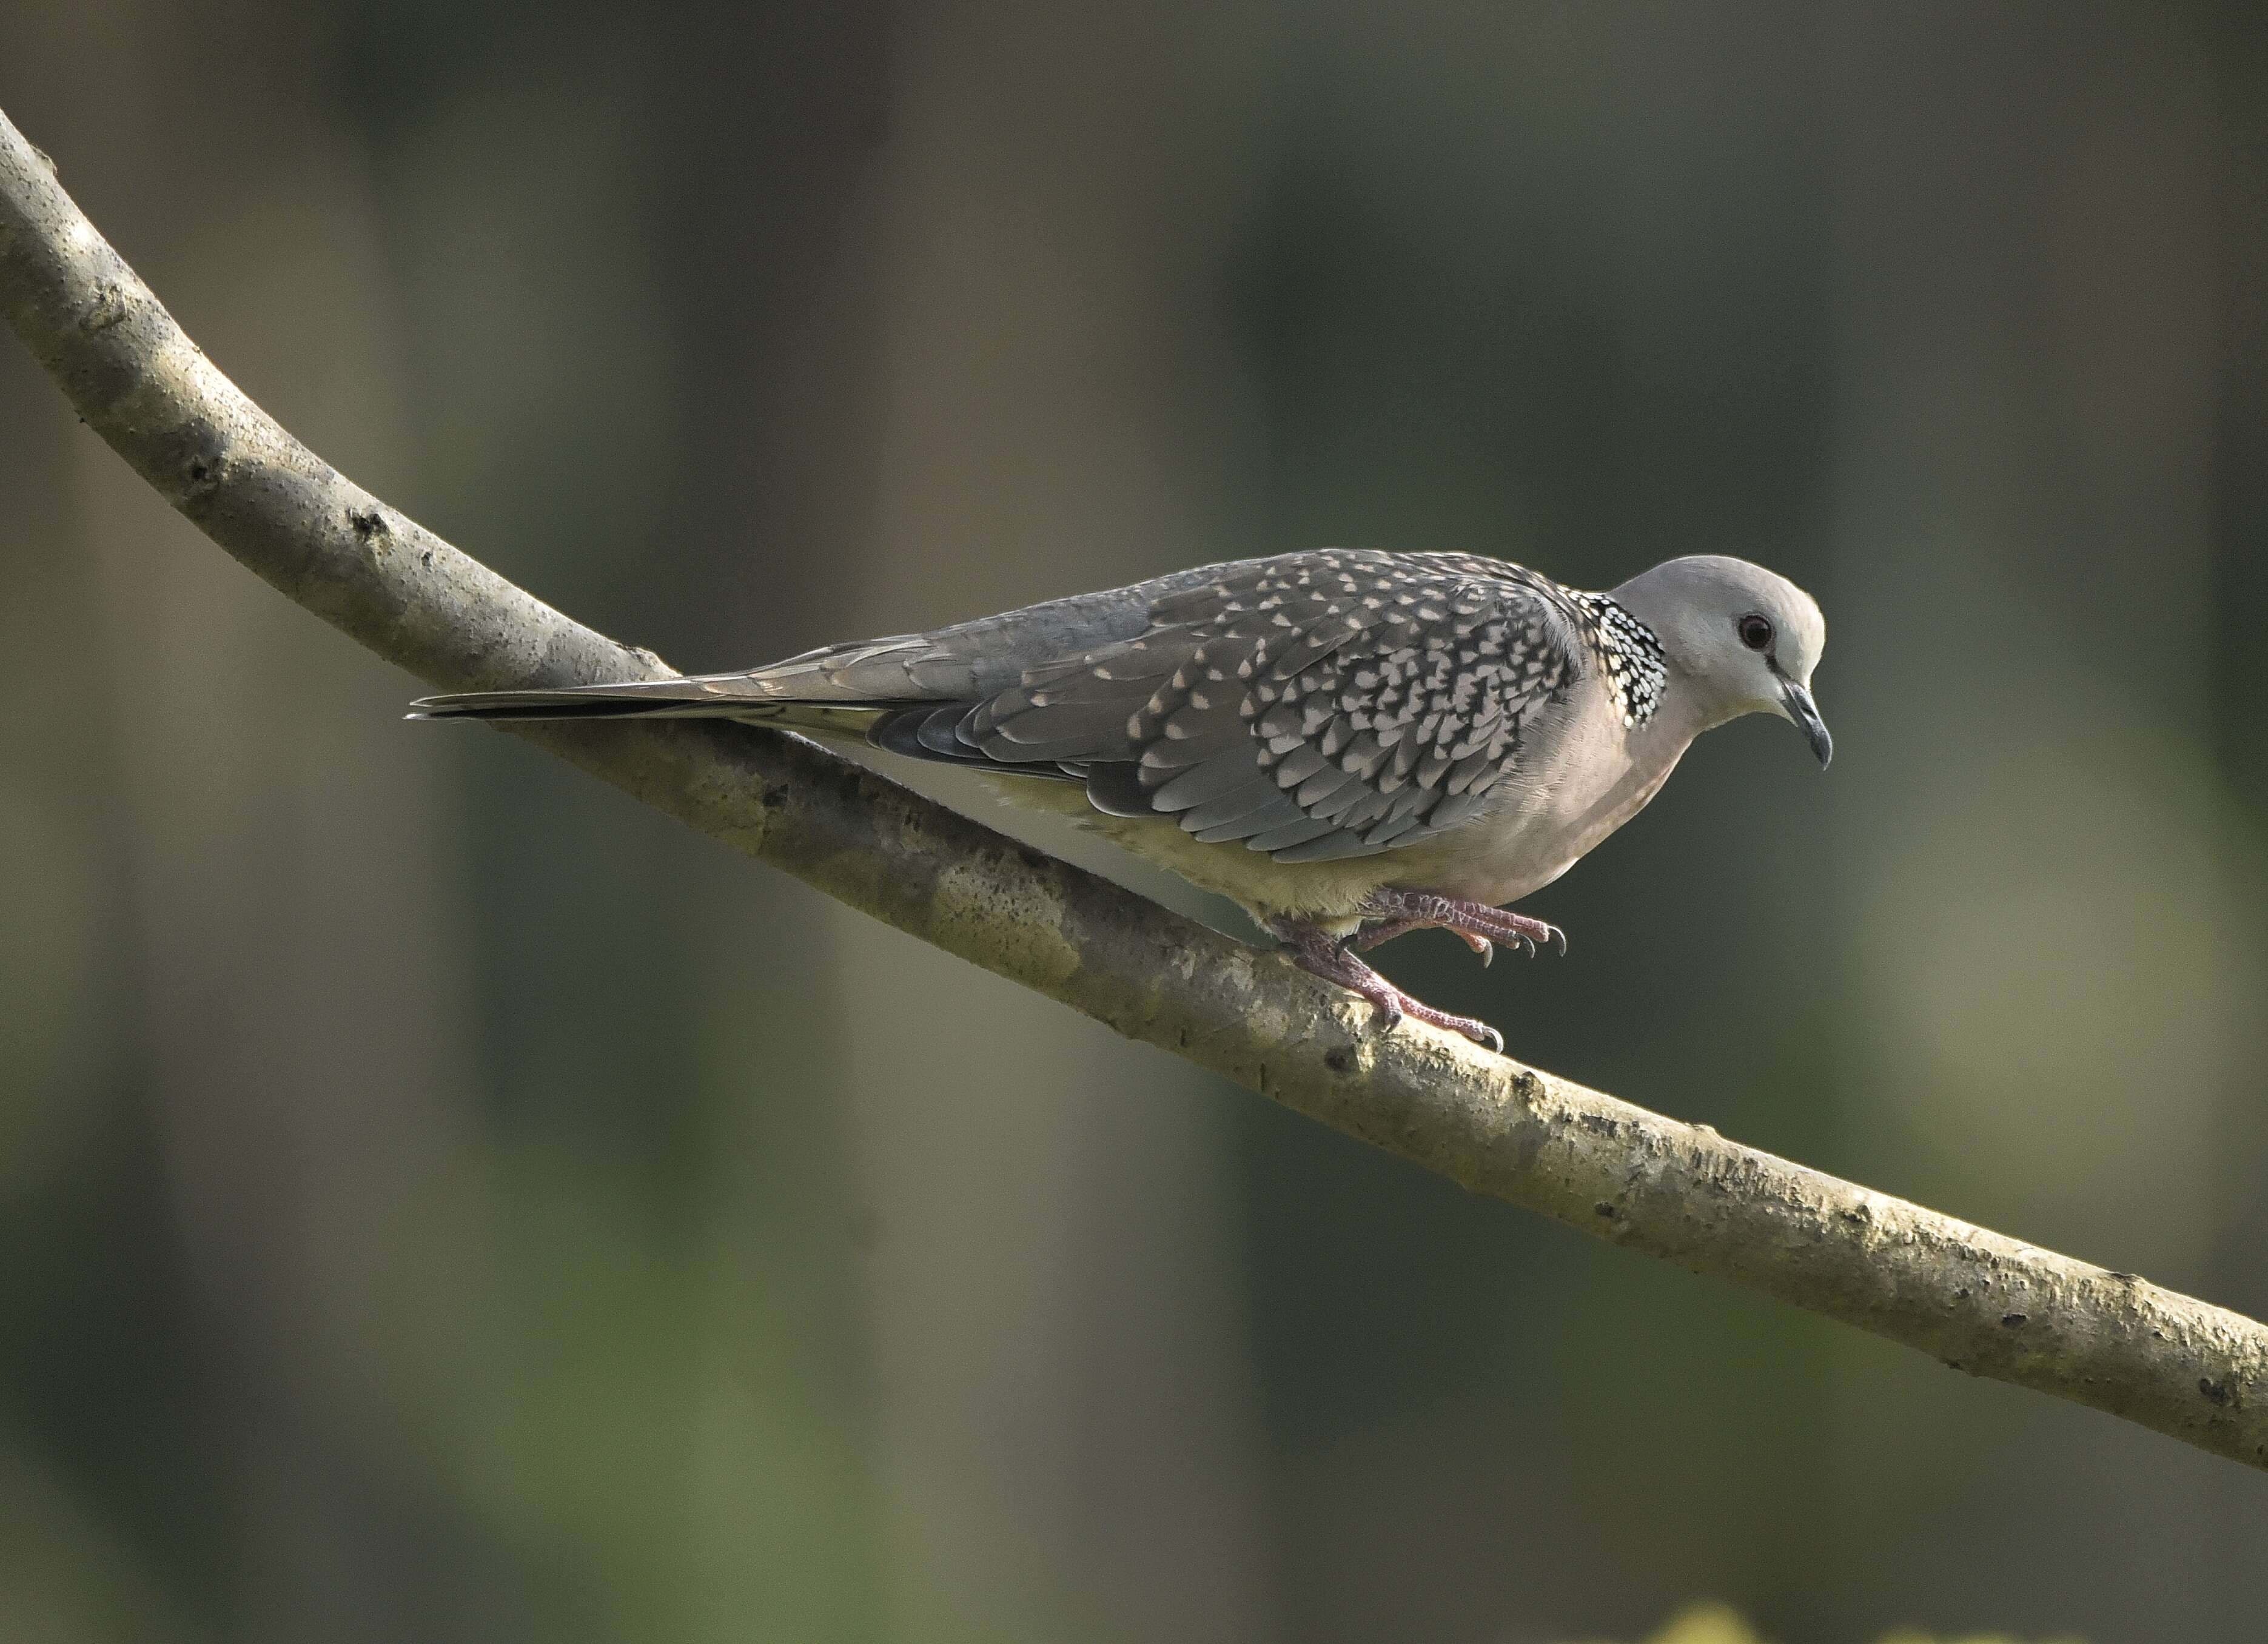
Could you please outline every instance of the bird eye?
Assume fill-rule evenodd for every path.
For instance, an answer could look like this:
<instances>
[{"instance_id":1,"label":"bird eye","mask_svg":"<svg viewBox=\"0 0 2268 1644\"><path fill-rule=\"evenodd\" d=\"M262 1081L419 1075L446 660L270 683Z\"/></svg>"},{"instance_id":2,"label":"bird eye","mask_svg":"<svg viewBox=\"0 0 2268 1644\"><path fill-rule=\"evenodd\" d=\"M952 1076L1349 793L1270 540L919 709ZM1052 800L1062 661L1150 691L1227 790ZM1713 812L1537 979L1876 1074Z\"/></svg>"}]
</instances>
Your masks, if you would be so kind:
<instances>
[{"instance_id":1,"label":"bird eye","mask_svg":"<svg viewBox=\"0 0 2268 1644\"><path fill-rule=\"evenodd\" d=\"M1775 631L1771 622L1761 615L1751 614L1742 617L1738 623L1738 630L1742 642L1749 649L1759 652L1766 651L1771 645Z\"/></svg>"}]
</instances>

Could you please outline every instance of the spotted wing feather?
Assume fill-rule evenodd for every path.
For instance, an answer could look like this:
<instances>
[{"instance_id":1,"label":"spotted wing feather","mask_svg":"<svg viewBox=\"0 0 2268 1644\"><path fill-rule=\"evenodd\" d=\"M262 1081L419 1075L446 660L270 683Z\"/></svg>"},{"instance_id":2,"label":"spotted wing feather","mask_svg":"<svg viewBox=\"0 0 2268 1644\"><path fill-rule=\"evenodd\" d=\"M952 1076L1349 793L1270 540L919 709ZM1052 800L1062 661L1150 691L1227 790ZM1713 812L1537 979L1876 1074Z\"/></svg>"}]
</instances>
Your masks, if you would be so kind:
<instances>
[{"instance_id":1,"label":"spotted wing feather","mask_svg":"<svg viewBox=\"0 0 2268 1644\"><path fill-rule=\"evenodd\" d=\"M1168 815L1201 841L1241 843L1287 862L1329 860L1402 847L1468 821L1520 758L1539 713L1577 678L1575 618L1557 586L1505 563L1467 557L1320 551L1216 569L1224 574L1156 601L1147 632L1041 671L969 712L956 734L993 762L1044 759L1087 770L1090 798L1110 813Z\"/></svg>"}]
</instances>

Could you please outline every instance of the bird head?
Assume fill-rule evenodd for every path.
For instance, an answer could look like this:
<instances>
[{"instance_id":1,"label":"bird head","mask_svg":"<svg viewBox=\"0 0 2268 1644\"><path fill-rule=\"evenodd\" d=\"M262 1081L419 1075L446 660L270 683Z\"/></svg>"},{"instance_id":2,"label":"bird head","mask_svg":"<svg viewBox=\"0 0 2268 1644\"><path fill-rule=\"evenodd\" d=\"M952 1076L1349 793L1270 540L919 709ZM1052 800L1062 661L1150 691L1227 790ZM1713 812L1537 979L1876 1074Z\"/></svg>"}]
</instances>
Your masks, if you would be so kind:
<instances>
[{"instance_id":1,"label":"bird head","mask_svg":"<svg viewBox=\"0 0 2268 1644\"><path fill-rule=\"evenodd\" d=\"M1611 596L1653 630L1663 646L1666 661L1692 697L1706 724L1717 724L1749 712L1771 712L1785 718L1802 731L1823 768L1831 756L1832 741L1811 693L1811 678L1824 645L1825 623L1816 601L1792 582L1749 562L1722 556L1694 556L1665 562L1613 590Z\"/></svg>"}]
</instances>

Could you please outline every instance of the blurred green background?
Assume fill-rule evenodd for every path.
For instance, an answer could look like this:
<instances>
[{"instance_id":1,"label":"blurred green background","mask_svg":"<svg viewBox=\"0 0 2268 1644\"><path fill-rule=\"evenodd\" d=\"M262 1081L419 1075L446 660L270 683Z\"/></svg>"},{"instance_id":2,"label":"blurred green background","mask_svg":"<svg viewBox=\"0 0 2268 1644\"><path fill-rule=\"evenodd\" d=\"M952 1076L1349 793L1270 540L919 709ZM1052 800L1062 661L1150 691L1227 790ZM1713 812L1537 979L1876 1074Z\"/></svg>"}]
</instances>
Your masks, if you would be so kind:
<instances>
[{"instance_id":1,"label":"blurred green background","mask_svg":"<svg viewBox=\"0 0 2268 1644\"><path fill-rule=\"evenodd\" d=\"M221 366L342 468L578 617L691 668L723 668L1217 559L1328 543L1498 552L1590 587L1690 550L1751 556L1815 589L1832 623L1820 690L1839 753L1824 779L1788 726L1749 719L1705 741L1650 813L1529 906L1574 933L1570 958L1479 969L1446 936L1397 943L1388 967L1436 1003L1493 1018L1521 1057L1749 1141L2055 1248L2267 1316L2268 18L2256 4L535 4L527 0L0 0L0 102ZM236 569L126 473L10 340L0 374L0 1636L35 1640L1414 1640L1481 1644L1645 1635L1688 1599L1722 1597L1790 1644L1923 1629L2171 1644L2257 1640L2268 1602L2268 1479L2108 1419L1994 1384L1479 1200L876 926L496 734L399 722L414 688ZM1211 919L1229 911L1079 844L1070 851Z\"/></svg>"}]
</instances>

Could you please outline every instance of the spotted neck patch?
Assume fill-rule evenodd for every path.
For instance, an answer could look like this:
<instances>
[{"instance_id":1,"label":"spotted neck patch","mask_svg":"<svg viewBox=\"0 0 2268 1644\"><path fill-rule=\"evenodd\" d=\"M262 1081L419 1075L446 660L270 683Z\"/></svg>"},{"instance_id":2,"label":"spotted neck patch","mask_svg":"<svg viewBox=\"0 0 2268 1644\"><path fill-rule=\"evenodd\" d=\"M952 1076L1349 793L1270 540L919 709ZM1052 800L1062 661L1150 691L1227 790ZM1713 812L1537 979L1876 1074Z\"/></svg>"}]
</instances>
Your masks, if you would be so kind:
<instances>
[{"instance_id":1,"label":"spotted neck patch","mask_svg":"<svg viewBox=\"0 0 2268 1644\"><path fill-rule=\"evenodd\" d=\"M1627 728L1645 723L1658 707L1667 678L1663 648L1653 631L1609 595L1576 591L1572 598L1583 620L1586 636L1604 667L1606 680Z\"/></svg>"}]
</instances>

